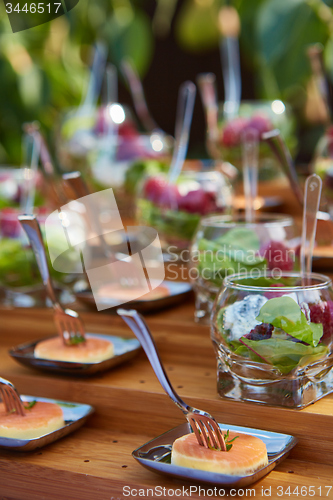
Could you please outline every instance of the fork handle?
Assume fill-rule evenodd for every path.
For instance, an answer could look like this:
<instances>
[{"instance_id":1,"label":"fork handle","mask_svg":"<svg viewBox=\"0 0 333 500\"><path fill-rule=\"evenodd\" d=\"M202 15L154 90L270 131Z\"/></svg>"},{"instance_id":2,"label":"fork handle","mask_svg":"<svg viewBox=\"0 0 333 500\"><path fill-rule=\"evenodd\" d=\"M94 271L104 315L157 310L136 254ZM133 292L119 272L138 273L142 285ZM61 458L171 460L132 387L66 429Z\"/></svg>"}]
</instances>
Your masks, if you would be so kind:
<instances>
[{"instance_id":1,"label":"fork handle","mask_svg":"<svg viewBox=\"0 0 333 500\"><path fill-rule=\"evenodd\" d=\"M19 215L18 219L25 232L26 233L35 255L38 267L40 271L43 282L54 308L58 309L61 308L57 300L53 287L48 266L45 248L39 224L35 215Z\"/></svg>"},{"instance_id":2,"label":"fork handle","mask_svg":"<svg viewBox=\"0 0 333 500\"><path fill-rule=\"evenodd\" d=\"M174 389L166 373L159 355L155 342L147 325L143 317L135 310L118 309L117 312L129 326L140 342L157 377L164 390L178 407L182 410L185 415L192 410L179 396Z\"/></svg>"}]
</instances>

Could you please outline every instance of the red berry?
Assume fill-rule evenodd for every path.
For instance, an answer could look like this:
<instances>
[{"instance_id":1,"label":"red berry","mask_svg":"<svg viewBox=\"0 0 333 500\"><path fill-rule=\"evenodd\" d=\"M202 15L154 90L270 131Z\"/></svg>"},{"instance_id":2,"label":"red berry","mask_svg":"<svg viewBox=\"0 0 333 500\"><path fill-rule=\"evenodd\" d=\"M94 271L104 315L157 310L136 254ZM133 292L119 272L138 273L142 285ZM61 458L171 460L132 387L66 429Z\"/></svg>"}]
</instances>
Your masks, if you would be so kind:
<instances>
[{"instance_id":1,"label":"red berry","mask_svg":"<svg viewBox=\"0 0 333 500\"><path fill-rule=\"evenodd\" d=\"M152 202L157 204L159 202L161 195L167 184L167 182L164 178L160 177L152 177L147 180L147 181L144 186L144 194L147 199Z\"/></svg>"},{"instance_id":2,"label":"red berry","mask_svg":"<svg viewBox=\"0 0 333 500\"><path fill-rule=\"evenodd\" d=\"M259 113L252 116L247 127L257 130L259 134L259 137L264 133L269 131L272 130L273 126L271 122L266 115L262 113Z\"/></svg>"},{"instance_id":3,"label":"red berry","mask_svg":"<svg viewBox=\"0 0 333 500\"><path fill-rule=\"evenodd\" d=\"M175 210L178 210L179 206L179 202L180 196L178 189L176 185L167 183L163 189L161 193L160 197L158 201L158 205L163 207L168 208Z\"/></svg>"},{"instance_id":4,"label":"red berry","mask_svg":"<svg viewBox=\"0 0 333 500\"><path fill-rule=\"evenodd\" d=\"M233 147L239 145L241 142L241 137L244 130L249 123L248 119L242 117L238 117L225 124L222 135L222 144L227 147Z\"/></svg>"},{"instance_id":5,"label":"red berry","mask_svg":"<svg viewBox=\"0 0 333 500\"><path fill-rule=\"evenodd\" d=\"M19 236L21 231L21 227L20 223L17 218L18 213L17 209L7 207L1 211L0 220L0 232L2 237L15 238Z\"/></svg>"},{"instance_id":6,"label":"red berry","mask_svg":"<svg viewBox=\"0 0 333 500\"><path fill-rule=\"evenodd\" d=\"M321 323L323 326L323 335L321 340L331 338L333 334L333 301L323 301L316 304L309 305L310 311L310 318L311 322L316 323Z\"/></svg>"},{"instance_id":7,"label":"red berry","mask_svg":"<svg viewBox=\"0 0 333 500\"><path fill-rule=\"evenodd\" d=\"M285 295L285 292L283 291L268 291L265 293L265 297L268 299L276 298ZM270 285L270 288L283 287L285 286L281 283L274 283Z\"/></svg>"},{"instance_id":8,"label":"red berry","mask_svg":"<svg viewBox=\"0 0 333 500\"><path fill-rule=\"evenodd\" d=\"M119 135L127 139L131 138L135 138L139 136L138 132L135 127L133 123L128 121L126 121L119 125L118 131Z\"/></svg>"},{"instance_id":9,"label":"red berry","mask_svg":"<svg viewBox=\"0 0 333 500\"><path fill-rule=\"evenodd\" d=\"M151 201L158 206L175 209L177 210L179 202L180 196L177 186L173 184L169 184L167 180L162 177L155 177L149 178L144 187L144 193L147 199Z\"/></svg>"},{"instance_id":10,"label":"red berry","mask_svg":"<svg viewBox=\"0 0 333 500\"><path fill-rule=\"evenodd\" d=\"M287 247L281 242L272 241L267 244L263 245L260 249L260 255L264 257L267 261L268 267L270 270L275 269L279 269L283 271L292 271L294 264L294 253L291 249Z\"/></svg>"},{"instance_id":11,"label":"red berry","mask_svg":"<svg viewBox=\"0 0 333 500\"><path fill-rule=\"evenodd\" d=\"M190 191L184 196L179 199L179 209L191 213L196 213L202 215L210 214L217 211L218 209L216 202L216 194L213 192L203 191L205 190L201 189Z\"/></svg>"}]
</instances>

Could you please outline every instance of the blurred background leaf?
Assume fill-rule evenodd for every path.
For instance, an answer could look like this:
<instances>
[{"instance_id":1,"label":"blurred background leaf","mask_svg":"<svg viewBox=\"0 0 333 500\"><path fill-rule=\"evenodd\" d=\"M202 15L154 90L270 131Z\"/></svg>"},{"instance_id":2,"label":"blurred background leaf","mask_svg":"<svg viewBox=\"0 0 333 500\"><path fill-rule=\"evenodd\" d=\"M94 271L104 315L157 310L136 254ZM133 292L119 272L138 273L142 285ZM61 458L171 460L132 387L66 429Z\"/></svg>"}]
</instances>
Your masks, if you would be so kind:
<instances>
[{"instance_id":1,"label":"blurred background leaf","mask_svg":"<svg viewBox=\"0 0 333 500\"><path fill-rule=\"evenodd\" d=\"M219 8L228 2L238 10L241 22L240 44L244 95L259 98L281 98L291 103L301 117L301 110L304 106L311 69L306 54L308 45L319 41L323 46L327 69L333 80L333 0L191 0L80 0L77 6L66 15L44 25L13 35L3 3L0 3L0 163L21 163L21 137L22 125L25 121L39 120L50 139L62 110L79 104L86 89L92 55L92 45L101 38L109 46L109 59L118 66L123 56L131 57L142 78L148 75L145 87L157 94L147 99L156 102L157 112L171 114L169 122L173 124L177 89L181 79L195 78L194 70L215 71L221 83L221 67L218 53L219 35L217 21ZM172 54L177 61L190 61L183 68L173 64ZM167 55L166 44L172 44L171 60L165 60ZM160 70L164 66L168 76L152 73ZM161 97L169 99L164 107L160 105ZM187 54L177 59L176 51ZM163 59L159 64L153 64L157 57ZM166 122L163 114L157 122ZM199 62L197 67L193 63L195 56Z\"/></svg>"}]
</instances>

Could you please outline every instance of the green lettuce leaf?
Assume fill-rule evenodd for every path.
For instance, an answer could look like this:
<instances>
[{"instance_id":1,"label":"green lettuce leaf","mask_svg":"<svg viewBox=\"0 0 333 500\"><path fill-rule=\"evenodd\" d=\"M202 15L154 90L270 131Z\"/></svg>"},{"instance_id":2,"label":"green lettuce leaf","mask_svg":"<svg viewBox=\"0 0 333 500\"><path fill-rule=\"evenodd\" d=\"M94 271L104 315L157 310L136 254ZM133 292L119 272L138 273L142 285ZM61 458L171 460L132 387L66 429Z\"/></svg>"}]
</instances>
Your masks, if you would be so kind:
<instances>
[{"instance_id":1,"label":"green lettuce leaf","mask_svg":"<svg viewBox=\"0 0 333 500\"><path fill-rule=\"evenodd\" d=\"M235 249L251 250L255 251L259 251L260 245L259 238L255 231L247 228L236 227L228 231L222 236L216 239L215 242L220 246L224 245L229 246Z\"/></svg>"},{"instance_id":2,"label":"green lettuce leaf","mask_svg":"<svg viewBox=\"0 0 333 500\"><path fill-rule=\"evenodd\" d=\"M268 323L278 328L280 328L293 337L314 347L317 346L323 334L323 328L322 324L308 323L304 314L297 303L290 296L283 296L268 300L262 307L259 314L256 319L264 323Z\"/></svg>"}]
</instances>

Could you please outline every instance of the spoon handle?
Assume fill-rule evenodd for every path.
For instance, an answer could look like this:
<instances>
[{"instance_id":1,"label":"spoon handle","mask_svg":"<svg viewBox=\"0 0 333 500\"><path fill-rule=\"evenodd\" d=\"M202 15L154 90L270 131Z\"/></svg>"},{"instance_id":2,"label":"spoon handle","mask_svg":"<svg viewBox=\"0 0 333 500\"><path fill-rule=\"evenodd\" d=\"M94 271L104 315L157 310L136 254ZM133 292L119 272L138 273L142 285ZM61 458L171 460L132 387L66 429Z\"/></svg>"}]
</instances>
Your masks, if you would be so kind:
<instances>
[{"instance_id":1,"label":"spoon handle","mask_svg":"<svg viewBox=\"0 0 333 500\"><path fill-rule=\"evenodd\" d=\"M188 145L190 128L192 120L196 91L195 85L190 81L186 81L180 86L178 97L176 122L175 131L175 143L174 150L169 172L169 180L172 184L176 181L181 171L186 156Z\"/></svg>"},{"instance_id":2,"label":"spoon handle","mask_svg":"<svg viewBox=\"0 0 333 500\"><path fill-rule=\"evenodd\" d=\"M186 414L191 409L179 396L174 389L166 373L158 352L155 342L149 329L143 317L135 310L118 309L117 312L123 319L126 322L140 342L157 377L164 390L179 408Z\"/></svg>"},{"instance_id":3,"label":"spoon handle","mask_svg":"<svg viewBox=\"0 0 333 500\"><path fill-rule=\"evenodd\" d=\"M107 48L105 44L101 42L98 42L95 47L95 51L93 59L92 67L90 73L88 85L86 94L83 101L80 106L80 108L92 108L96 106L98 97L99 96L102 84L104 72L105 71L107 56Z\"/></svg>"},{"instance_id":4,"label":"spoon handle","mask_svg":"<svg viewBox=\"0 0 333 500\"><path fill-rule=\"evenodd\" d=\"M26 147L28 152L26 154L28 158L30 152L30 158L26 162L30 164L24 165L24 176L22 188L23 188L23 194L20 209L22 213L31 215L33 212L35 199L36 181L37 172L40 153L40 142L39 137L35 134L31 134L25 133L25 141Z\"/></svg>"},{"instance_id":5,"label":"spoon handle","mask_svg":"<svg viewBox=\"0 0 333 500\"><path fill-rule=\"evenodd\" d=\"M317 221L317 212L319 208L322 186L322 179L316 174L312 174L306 179L304 195L303 223L302 230L301 255L301 270L302 276L312 272L312 261L314 244L315 240Z\"/></svg>"},{"instance_id":6,"label":"spoon handle","mask_svg":"<svg viewBox=\"0 0 333 500\"><path fill-rule=\"evenodd\" d=\"M146 101L142 83L138 74L134 66L129 59L124 59L121 63L121 67L123 75L125 78L129 87L132 97L135 109L136 112L144 128L147 132L151 133L155 130L160 129L151 115Z\"/></svg>"},{"instance_id":7,"label":"spoon handle","mask_svg":"<svg viewBox=\"0 0 333 500\"><path fill-rule=\"evenodd\" d=\"M212 151L213 147L215 150L218 139L219 132L218 129L218 101L216 85L216 77L214 73L204 73L197 76L197 82L205 113L207 131L208 147L211 151L213 157L218 157L215 151Z\"/></svg>"},{"instance_id":8,"label":"spoon handle","mask_svg":"<svg viewBox=\"0 0 333 500\"><path fill-rule=\"evenodd\" d=\"M245 201L245 214L246 222L252 222L255 217L255 201L257 196L258 174L258 159L259 137L257 130L253 129L247 129L242 136L243 168L243 178Z\"/></svg>"},{"instance_id":9,"label":"spoon handle","mask_svg":"<svg viewBox=\"0 0 333 500\"><path fill-rule=\"evenodd\" d=\"M280 134L280 130L275 129L270 131L263 134L262 139L266 141L279 162L285 175L286 175L289 181L291 187L294 193L296 198L301 206L303 206L303 192L299 182L297 174L294 163L291 156L290 152L285 142L282 138Z\"/></svg>"}]
</instances>

